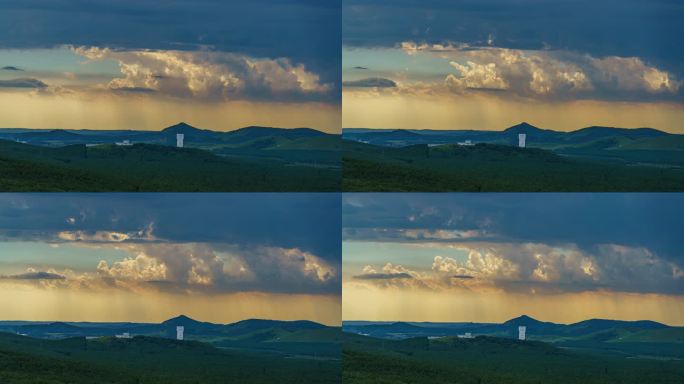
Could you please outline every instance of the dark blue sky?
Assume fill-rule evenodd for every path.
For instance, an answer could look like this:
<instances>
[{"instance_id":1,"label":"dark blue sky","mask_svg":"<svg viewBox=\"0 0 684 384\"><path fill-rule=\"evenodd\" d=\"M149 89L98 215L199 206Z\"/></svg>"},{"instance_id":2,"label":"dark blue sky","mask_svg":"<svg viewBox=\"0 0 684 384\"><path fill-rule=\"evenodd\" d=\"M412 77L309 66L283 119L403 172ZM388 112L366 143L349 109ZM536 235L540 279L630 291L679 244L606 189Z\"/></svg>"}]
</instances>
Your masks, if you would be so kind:
<instances>
[{"instance_id":1,"label":"dark blue sky","mask_svg":"<svg viewBox=\"0 0 684 384\"><path fill-rule=\"evenodd\" d=\"M114 1L106 0L84 1L61 0L10 0L0 2L0 48L45 48L63 45L108 47L118 49L196 50L200 47L208 47L213 50L245 54L252 57L267 58L285 57L297 64L304 64L309 70L320 74L324 83L340 84L341 42L341 2L337 0L264 0L236 1L208 0L141 1L127 0Z\"/></svg>"},{"instance_id":2,"label":"dark blue sky","mask_svg":"<svg viewBox=\"0 0 684 384\"><path fill-rule=\"evenodd\" d=\"M681 74L684 55L681 38L684 33L684 3L672 0L562 0L558 1L542 0L474 0L460 1L438 0L345 0L343 8L343 31L344 46L391 47L405 41L411 41L431 43L460 42L482 47L487 46L490 36L495 47L522 49L559 49L591 54L595 56L631 56L642 57L652 64Z\"/></svg>"},{"instance_id":3,"label":"dark blue sky","mask_svg":"<svg viewBox=\"0 0 684 384\"><path fill-rule=\"evenodd\" d=\"M38 282L55 275L65 284L84 279L98 286L109 279L168 292L182 292L193 290L210 293L254 292L340 295L341 251L341 207L339 194L274 193L224 194L4 194L0 198L0 277ZM71 271L91 272L77 276Z\"/></svg>"},{"instance_id":4,"label":"dark blue sky","mask_svg":"<svg viewBox=\"0 0 684 384\"><path fill-rule=\"evenodd\" d=\"M518 280L512 282L499 276L497 283L506 290L530 289L540 283L534 277L534 270L552 269L554 278L545 282L544 287L564 291L607 289L626 292L684 294L684 256L682 252L681 221L684 216L684 195L678 194L593 193L581 194L545 194L345 194L343 201L343 240L359 244L381 243L390 244L424 244L419 248L405 248L413 251L418 263L424 249L434 249L435 254L442 255L455 249L487 250L503 260L513 263ZM473 273L482 274L487 268L480 270L471 260ZM581 269L581 264L593 266L591 274ZM407 264L407 256L400 258Z\"/></svg>"},{"instance_id":5,"label":"dark blue sky","mask_svg":"<svg viewBox=\"0 0 684 384\"><path fill-rule=\"evenodd\" d=\"M538 194L355 194L345 195L343 206L343 226L346 232L372 229L480 230L488 232L487 241L530 241L551 244L574 243L588 249L596 245L609 243L648 248L684 267L684 256L682 252L681 221L684 216L684 195L674 194L605 193L569 194L544 193Z\"/></svg>"},{"instance_id":6,"label":"dark blue sky","mask_svg":"<svg viewBox=\"0 0 684 384\"><path fill-rule=\"evenodd\" d=\"M109 231L126 233L144 230L152 223L154 237L163 242L229 243L243 247L268 246L299 249L316 255L335 265L340 264L340 203L338 194L292 194L284 193L262 194L194 194L6 194L0 197L0 238L7 240L19 240L52 241L60 231Z\"/></svg>"}]
</instances>

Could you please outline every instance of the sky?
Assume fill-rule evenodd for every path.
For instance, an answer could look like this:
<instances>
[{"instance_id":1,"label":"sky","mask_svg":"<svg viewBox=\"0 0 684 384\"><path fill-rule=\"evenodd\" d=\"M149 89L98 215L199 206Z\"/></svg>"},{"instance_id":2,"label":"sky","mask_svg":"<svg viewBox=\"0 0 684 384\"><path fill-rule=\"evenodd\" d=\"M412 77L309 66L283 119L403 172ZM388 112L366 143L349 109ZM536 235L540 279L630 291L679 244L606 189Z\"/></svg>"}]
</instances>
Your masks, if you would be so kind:
<instances>
[{"instance_id":1,"label":"sky","mask_svg":"<svg viewBox=\"0 0 684 384\"><path fill-rule=\"evenodd\" d=\"M571 323L593 318L632 320L648 319L674 325L684 325L684 256L682 252L681 219L684 215L684 195L674 194L397 194L344 194L342 207L343 273L343 320L463 322L501 322L524 314L545 321Z\"/></svg>"},{"instance_id":2,"label":"sky","mask_svg":"<svg viewBox=\"0 0 684 384\"><path fill-rule=\"evenodd\" d=\"M442 0L344 0L343 5L343 128L471 129L500 130L524 121L542 128L566 131L596 125L630 128L648 127L684 134L684 56L679 37L684 34L684 4L671 0L578 0L519 0L450 1Z\"/></svg>"},{"instance_id":3,"label":"sky","mask_svg":"<svg viewBox=\"0 0 684 384\"><path fill-rule=\"evenodd\" d=\"M134 1L9 0L0 2L0 103L3 107L0 126L10 128L135 129L158 130L181 121L203 128L218 130L229 130L251 125L286 127L309 127L330 132L339 132L341 115L341 4L339 0L270 0L228 1L212 0Z\"/></svg>"},{"instance_id":4,"label":"sky","mask_svg":"<svg viewBox=\"0 0 684 384\"><path fill-rule=\"evenodd\" d=\"M142 194L0 194L0 304L3 320L66 321L121 321L158 322L182 314L204 321L227 323L252 318L291 320L305 319L332 325L339 324L341 315L340 194L253 194Z\"/></svg>"}]
</instances>

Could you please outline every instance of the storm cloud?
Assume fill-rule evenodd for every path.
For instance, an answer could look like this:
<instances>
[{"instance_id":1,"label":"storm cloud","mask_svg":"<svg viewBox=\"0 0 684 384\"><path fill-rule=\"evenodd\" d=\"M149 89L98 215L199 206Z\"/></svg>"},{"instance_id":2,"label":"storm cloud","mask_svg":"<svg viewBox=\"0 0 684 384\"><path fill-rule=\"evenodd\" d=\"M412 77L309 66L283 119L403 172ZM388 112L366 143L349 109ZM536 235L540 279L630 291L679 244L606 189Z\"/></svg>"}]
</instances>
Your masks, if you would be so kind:
<instances>
[{"instance_id":1,"label":"storm cloud","mask_svg":"<svg viewBox=\"0 0 684 384\"><path fill-rule=\"evenodd\" d=\"M114 2L101 0L87 2L30 0L26 1L2 1L0 8L0 48L49 48L67 45L109 48L120 51L156 50L161 51L197 51L202 49L218 52L231 52L253 58L287 58L294 67L301 65L321 77L321 82L339 90L341 83L339 76L341 61L341 1L282 0L232 1L207 0L199 1L179 0L161 3L126 0ZM331 91L330 97L339 97L338 92Z\"/></svg>"},{"instance_id":2,"label":"storm cloud","mask_svg":"<svg viewBox=\"0 0 684 384\"><path fill-rule=\"evenodd\" d=\"M346 194L343 199L343 239L349 242L370 242L403 244L424 248L452 249L464 254L463 258L437 255L424 272L399 265L392 265L393 270L400 268L422 282L425 287L444 289L455 286L464 288L489 286L513 292L535 290L539 292L576 292L609 289L625 292L684 294L684 262L681 251L682 243L678 231L684 212L684 197L667 194L546 194L539 196L528 194L499 194L490 196L477 194L396 194L380 198L375 194ZM368 265L365 271L375 271L376 267Z\"/></svg>"},{"instance_id":3,"label":"storm cloud","mask_svg":"<svg viewBox=\"0 0 684 384\"><path fill-rule=\"evenodd\" d=\"M368 87L385 88L391 88L397 86L396 82L392 80L384 78L367 78L365 79L356 80L350 81L344 81L343 84L344 87L363 87L370 88Z\"/></svg>"},{"instance_id":4,"label":"storm cloud","mask_svg":"<svg viewBox=\"0 0 684 384\"><path fill-rule=\"evenodd\" d=\"M684 56L676 36L684 35L684 27L680 21L684 13L684 5L676 1L662 0L644 2L636 0L622 1L613 0L549 1L526 0L513 2L504 0L464 1L457 2L438 0L419 1L413 0L348 0L343 3L344 46L395 47L406 41L416 41L429 44L442 44L450 42L462 42L474 47L495 47L528 50L563 50L587 53L594 56L604 56L641 57L669 70L681 69Z\"/></svg>"},{"instance_id":5,"label":"storm cloud","mask_svg":"<svg viewBox=\"0 0 684 384\"><path fill-rule=\"evenodd\" d=\"M409 55L428 55L444 60L443 66L433 62L433 70L443 71L442 80L427 84L430 92L447 90L460 94L468 92L494 91L505 96L552 100L585 99L635 101L683 101L684 57L677 36L684 35L684 28L680 21L684 15L684 4L666 0L647 2L635 0L625 1L608 0L594 1L546 1L526 0L513 2L500 0L473 1L351 0L343 4L343 46L349 50L360 48L376 61L397 72L400 68L391 63L397 56L382 58L383 52L402 49ZM418 62L427 63L430 59L406 62L407 77L419 83L425 67L416 66ZM408 94L427 90L413 89L419 85L406 84L404 91ZM445 70L445 65L451 65L452 72Z\"/></svg>"},{"instance_id":6,"label":"storm cloud","mask_svg":"<svg viewBox=\"0 0 684 384\"><path fill-rule=\"evenodd\" d=\"M292 194L286 193L266 194L148 194L142 193L133 195L119 194L104 196L92 194L31 195L19 194L6 194L0 198L0 239L55 242L107 243L224 243L239 244L244 247L261 246L296 249L314 254L334 264L340 263L340 213L339 194Z\"/></svg>"},{"instance_id":7,"label":"storm cloud","mask_svg":"<svg viewBox=\"0 0 684 384\"><path fill-rule=\"evenodd\" d=\"M31 249L42 243L40 271L29 263L25 273L11 275L4 278L28 284L69 289L104 290L112 288L136 292L154 290L169 293L184 293L219 294L245 292L336 295L340 293L341 275L339 194L278 194L128 194L103 196L86 194L46 195L5 195L0 200L0 242L12 242L14 248ZM62 249L76 249L92 258L78 267L67 268L54 263L51 253ZM0 257L17 268L21 267L21 259L0 249Z\"/></svg>"},{"instance_id":8,"label":"storm cloud","mask_svg":"<svg viewBox=\"0 0 684 384\"><path fill-rule=\"evenodd\" d=\"M128 51L120 51L97 47L72 47L72 51L92 61L114 60L118 62L122 76L113 78L106 86L109 90L145 93L154 92L172 97L197 99L212 101L235 100L278 100L319 101L330 97L329 92L335 85L321 83L319 75L308 71L304 65L293 65L289 59L256 59L233 53L217 52L205 50L197 51L152 51L148 50Z\"/></svg>"}]
</instances>

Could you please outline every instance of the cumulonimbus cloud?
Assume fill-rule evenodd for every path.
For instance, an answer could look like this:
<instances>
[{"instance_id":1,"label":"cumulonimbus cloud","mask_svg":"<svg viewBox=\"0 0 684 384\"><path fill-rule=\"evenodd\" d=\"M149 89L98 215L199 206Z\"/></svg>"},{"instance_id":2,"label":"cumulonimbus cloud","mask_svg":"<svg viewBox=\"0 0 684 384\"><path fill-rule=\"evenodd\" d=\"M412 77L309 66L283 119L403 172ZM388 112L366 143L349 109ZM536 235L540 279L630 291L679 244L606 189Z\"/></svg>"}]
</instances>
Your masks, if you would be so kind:
<instances>
[{"instance_id":1,"label":"cumulonimbus cloud","mask_svg":"<svg viewBox=\"0 0 684 384\"><path fill-rule=\"evenodd\" d=\"M78 288L91 290L118 289L140 292L154 290L174 292L216 294L242 292L291 293L302 294L339 294L339 278L337 268L318 256L296 248L284 248L264 246L245 249L227 244L187 243L131 243L114 241L116 249L127 253L126 257L113 261L93 259L93 270L84 272L77 272L70 270L57 271L53 269L41 271L31 269L22 274L7 276L3 278L49 288ZM95 241L80 245L97 251L103 247L102 243Z\"/></svg>"},{"instance_id":2,"label":"cumulonimbus cloud","mask_svg":"<svg viewBox=\"0 0 684 384\"><path fill-rule=\"evenodd\" d=\"M597 246L593 252L586 252L571 244L561 247L542 244L464 244L456 245L468 255L463 259L451 257L435 256L429 268L423 271L413 270L388 262L379 273L371 264L363 268L362 274L355 276L356 280L384 288L420 288L434 290L462 289L475 290L499 290L508 292L545 293L580 292L602 290L635 293L681 294L684 288L684 272L675 265L660 258L647 249L608 244ZM400 273L410 277L412 281L375 278L362 279L358 276L390 275Z\"/></svg>"},{"instance_id":3,"label":"cumulonimbus cloud","mask_svg":"<svg viewBox=\"0 0 684 384\"><path fill-rule=\"evenodd\" d=\"M551 98L578 97L606 99L655 98L674 97L678 94L682 84L673 74L648 64L638 57L622 57L612 56L596 58L589 55L563 51L529 50L490 47L472 48L462 44L420 44L412 42L403 42L400 48L409 55L427 54L442 58L454 68L454 72L446 75L443 85L451 92L459 93L490 90L505 91L514 95L533 98Z\"/></svg>"},{"instance_id":4,"label":"cumulonimbus cloud","mask_svg":"<svg viewBox=\"0 0 684 384\"><path fill-rule=\"evenodd\" d=\"M146 93L153 93L179 98L193 98L207 100L265 100L288 101L319 101L331 96L333 85L321 82L319 75L310 71L302 64L293 64L288 58L254 58L239 54L206 50L194 51L152 50L117 50L100 47L72 47L72 51L90 60L113 60L118 63L122 76L113 79L102 87L115 91Z\"/></svg>"},{"instance_id":5,"label":"cumulonimbus cloud","mask_svg":"<svg viewBox=\"0 0 684 384\"><path fill-rule=\"evenodd\" d=\"M384 78L376 78L367 78L358 80L348 81L344 81L343 84L344 87L351 87L374 88L390 88L398 86L393 80Z\"/></svg>"}]
</instances>

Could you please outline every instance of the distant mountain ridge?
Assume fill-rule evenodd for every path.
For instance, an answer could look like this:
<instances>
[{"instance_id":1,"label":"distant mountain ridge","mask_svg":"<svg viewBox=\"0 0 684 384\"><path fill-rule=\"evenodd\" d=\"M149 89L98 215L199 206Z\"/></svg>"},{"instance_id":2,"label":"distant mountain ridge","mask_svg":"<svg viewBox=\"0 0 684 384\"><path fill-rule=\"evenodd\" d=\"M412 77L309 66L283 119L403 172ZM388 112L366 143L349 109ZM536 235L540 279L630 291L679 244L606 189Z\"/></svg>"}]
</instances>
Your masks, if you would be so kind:
<instances>
[{"instance_id":1,"label":"distant mountain ridge","mask_svg":"<svg viewBox=\"0 0 684 384\"><path fill-rule=\"evenodd\" d=\"M673 327L653 321L647 320L632 321L597 319L592 319L570 324L563 324L541 321L526 315L522 315L501 323L449 323L391 322L373 322L359 321L343 322L343 331L380 338L400 339L425 336L442 337L462 335L468 333L475 335L507 336L512 337L517 335L518 327L523 326L527 327L529 335L546 337L554 335L561 337L581 337L608 330L615 330L635 332L656 330L673 329L684 335L684 327Z\"/></svg>"},{"instance_id":2,"label":"distant mountain ridge","mask_svg":"<svg viewBox=\"0 0 684 384\"><path fill-rule=\"evenodd\" d=\"M198 128L184 122L180 122L158 131L136 130L90 130L68 129L28 129L16 128L0 129L0 139L22 142L28 144L44 146L62 146L78 144L114 144L126 141L132 144L140 143L176 146L176 134L184 134L186 145L200 145L210 143L215 144L238 145L247 141L270 138L274 140L282 140L311 139L325 137L339 137L339 135L330 134L310 128L283 128L252 126L245 127L229 131L217 131Z\"/></svg>"},{"instance_id":3,"label":"distant mountain ridge","mask_svg":"<svg viewBox=\"0 0 684 384\"><path fill-rule=\"evenodd\" d=\"M405 146L419 144L437 145L442 144L453 144L468 140L473 143L484 143L517 145L518 134L527 134L527 145L543 147L586 144L592 141L608 138L623 139L646 139L667 136L675 137L684 140L684 135L669 133L652 128L621 128L597 126L586 127L571 131L558 131L540 128L525 122L523 122L500 131L480 130L432 130L410 129L377 129L349 128L343 129L343 139L383 146Z\"/></svg>"},{"instance_id":4,"label":"distant mountain ridge","mask_svg":"<svg viewBox=\"0 0 684 384\"><path fill-rule=\"evenodd\" d=\"M652 128L621 128L597 126L591 126L567 132L540 128L524 122L499 131L467 130L369 129L343 129L344 158L347 159L390 163L393 159L398 165L408 152L416 154L422 151L425 159L447 153L449 158L459 158L486 148L492 149L491 153L480 156L484 161L507 149L520 149L521 152L510 152L507 158L513 162L517 156L533 155L532 151L539 150L568 159L577 160L581 162L600 162L611 165L665 168L675 178L679 178L679 170L684 169L684 134L669 133ZM356 177L369 178L369 180L358 181L359 185L377 183L378 177L370 174L348 172L350 178ZM443 163L423 161L421 167L426 168L439 168ZM384 156L387 148L398 150L403 150L403 154L394 153L399 157ZM519 147L519 134L526 134L524 149ZM531 160L538 166L544 162ZM460 174L455 171L449 171L450 175ZM382 185L383 191L391 187ZM359 145L366 145L365 149Z\"/></svg>"},{"instance_id":5,"label":"distant mountain ridge","mask_svg":"<svg viewBox=\"0 0 684 384\"><path fill-rule=\"evenodd\" d=\"M183 326L188 337L210 337L244 338L256 333L270 332L274 337L295 332L304 332L326 330L334 330L335 328L311 321L306 320L288 321L253 319L244 320L233 323L221 324L199 321L184 315L180 315L158 323L98 323L44 322L10 321L6 322L0 321L0 332L6 332L39 338L48 338L55 339L80 336L91 337L113 336L125 333L132 335L165 337L174 339L176 326Z\"/></svg>"}]
</instances>

